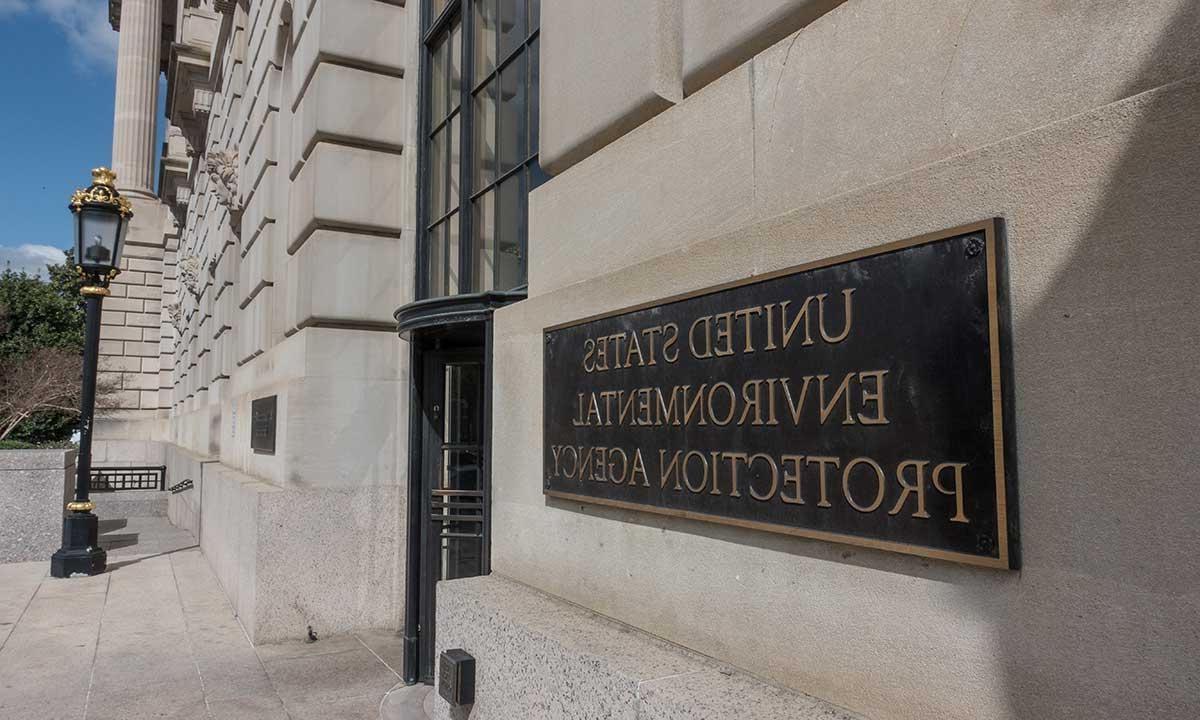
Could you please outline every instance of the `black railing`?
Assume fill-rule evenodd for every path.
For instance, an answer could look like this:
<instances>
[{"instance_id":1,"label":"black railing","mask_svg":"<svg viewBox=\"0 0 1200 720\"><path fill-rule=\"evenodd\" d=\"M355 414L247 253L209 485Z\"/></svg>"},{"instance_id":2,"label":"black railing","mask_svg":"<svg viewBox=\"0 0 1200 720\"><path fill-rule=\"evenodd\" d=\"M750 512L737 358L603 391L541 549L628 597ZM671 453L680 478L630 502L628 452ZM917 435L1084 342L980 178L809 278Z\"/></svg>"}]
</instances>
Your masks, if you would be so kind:
<instances>
[{"instance_id":1,"label":"black railing","mask_svg":"<svg viewBox=\"0 0 1200 720\"><path fill-rule=\"evenodd\" d=\"M174 494L178 494L186 490L193 488L193 482L190 478L184 480L167 489Z\"/></svg>"},{"instance_id":2,"label":"black railing","mask_svg":"<svg viewBox=\"0 0 1200 720\"><path fill-rule=\"evenodd\" d=\"M164 490L166 486L166 466L161 466L136 467L92 468L90 487L91 492L108 492L126 490Z\"/></svg>"}]
</instances>

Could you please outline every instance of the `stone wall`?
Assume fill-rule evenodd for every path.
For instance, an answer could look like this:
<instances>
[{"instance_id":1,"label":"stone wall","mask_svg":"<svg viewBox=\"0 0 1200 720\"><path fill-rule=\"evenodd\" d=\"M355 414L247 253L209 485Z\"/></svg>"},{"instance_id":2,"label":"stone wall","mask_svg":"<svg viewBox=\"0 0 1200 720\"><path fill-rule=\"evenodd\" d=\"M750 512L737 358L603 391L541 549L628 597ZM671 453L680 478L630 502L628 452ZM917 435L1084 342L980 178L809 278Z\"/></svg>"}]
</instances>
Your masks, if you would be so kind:
<instances>
[{"instance_id":1,"label":"stone wall","mask_svg":"<svg viewBox=\"0 0 1200 720\"><path fill-rule=\"evenodd\" d=\"M199 535L202 547L256 642L298 636L307 623L330 632L365 626L395 626L400 622L403 496L407 422L406 347L395 338L391 312L412 297L415 212L416 84L404 76L417 67L418 28L413 7L376 0L254 0L248 3L181 5L168 81L168 141L165 146L163 197L178 220L177 237L164 239L164 310L173 340L162 367L169 396L162 432L172 484L191 476L195 487L170 499L169 517ZM275 452L251 451L252 401L269 396L277 397Z\"/></svg>"},{"instance_id":2,"label":"stone wall","mask_svg":"<svg viewBox=\"0 0 1200 720\"><path fill-rule=\"evenodd\" d=\"M304 637L309 625L320 635L330 635L367 627L396 627L402 612L405 494L395 486L354 487L304 490L281 488L218 463L168 444L166 464L177 480L192 479L194 487L169 497L168 516L175 525L192 531L253 642L275 642Z\"/></svg>"},{"instance_id":3,"label":"stone wall","mask_svg":"<svg viewBox=\"0 0 1200 720\"><path fill-rule=\"evenodd\" d=\"M786 686L877 718L1186 718L1194 716L1200 671L1200 539L1193 530L1196 446L1192 438L1200 392L1193 370L1200 316L1194 297L1200 212L1193 196L1200 179L1200 7L1191 2L974 3L849 0L569 167L531 195L529 300L496 312L496 375L493 449L493 565L494 571ZM586 316L996 216L1005 218L1009 254L1023 570L1004 572L545 499L541 492L542 328ZM542 54L543 93L554 87L558 60L548 41ZM573 96L543 97L543 134L556 106ZM618 52L581 42L557 52Z\"/></svg>"},{"instance_id":4,"label":"stone wall","mask_svg":"<svg viewBox=\"0 0 1200 720\"><path fill-rule=\"evenodd\" d=\"M476 659L476 700L469 712L470 720L558 720L562 718L610 718L614 720L671 720L681 718L736 718L740 720L855 720L858 716L816 698L769 685L732 668L495 574L488 576L439 583L437 649L467 648ZM460 719L465 715L434 693L434 717L440 720Z\"/></svg>"},{"instance_id":5,"label":"stone wall","mask_svg":"<svg viewBox=\"0 0 1200 720\"><path fill-rule=\"evenodd\" d=\"M49 562L50 556L62 545L62 520L68 489L73 486L75 450L0 450L0 563L42 560Z\"/></svg>"}]
</instances>

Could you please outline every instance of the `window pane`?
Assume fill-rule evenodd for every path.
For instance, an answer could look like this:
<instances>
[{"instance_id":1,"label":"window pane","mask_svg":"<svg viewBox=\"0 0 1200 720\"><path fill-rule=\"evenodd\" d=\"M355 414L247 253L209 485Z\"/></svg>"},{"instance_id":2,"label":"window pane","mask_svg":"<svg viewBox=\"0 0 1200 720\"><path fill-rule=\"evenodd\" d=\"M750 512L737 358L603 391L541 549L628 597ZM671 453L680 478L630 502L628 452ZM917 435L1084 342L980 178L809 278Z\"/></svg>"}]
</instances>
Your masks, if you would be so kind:
<instances>
[{"instance_id":1,"label":"window pane","mask_svg":"<svg viewBox=\"0 0 1200 720\"><path fill-rule=\"evenodd\" d=\"M446 294L451 295L460 293L459 277L460 271L460 250L459 246L460 222L460 215L456 212L448 217L446 221L446 232L447 271Z\"/></svg>"},{"instance_id":2,"label":"window pane","mask_svg":"<svg viewBox=\"0 0 1200 720\"><path fill-rule=\"evenodd\" d=\"M443 442L450 443L478 443L480 439L479 420L481 416L480 400L483 396L482 387L481 366L476 363L447 363L445 367L444 385L445 383Z\"/></svg>"},{"instance_id":3,"label":"window pane","mask_svg":"<svg viewBox=\"0 0 1200 720\"><path fill-rule=\"evenodd\" d=\"M443 489L460 490L479 490L479 456L478 452L459 450L446 450L444 457L442 485Z\"/></svg>"},{"instance_id":4,"label":"window pane","mask_svg":"<svg viewBox=\"0 0 1200 720\"><path fill-rule=\"evenodd\" d=\"M428 222L434 222L445 213L445 184L447 159L446 146L447 129L444 127L434 134L430 142L430 147L428 159L428 179L429 215Z\"/></svg>"},{"instance_id":5,"label":"window pane","mask_svg":"<svg viewBox=\"0 0 1200 720\"><path fill-rule=\"evenodd\" d=\"M536 38L530 43L529 58L529 71L530 79L528 90L530 94L529 101L528 119L529 133L528 146L530 155L537 154L539 146L538 136L539 132L539 119L540 97L539 89L540 83L539 52L539 42Z\"/></svg>"},{"instance_id":6,"label":"window pane","mask_svg":"<svg viewBox=\"0 0 1200 720\"><path fill-rule=\"evenodd\" d=\"M496 18L496 0L476 0L474 4L475 20L475 38L474 49L475 57L473 82L477 84L491 74L496 64L497 23Z\"/></svg>"},{"instance_id":7,"label":"window pane","mask_svg":"<svg viewBox=\"0 0 1200 720\"><path fill-rule=\"evenodd\" d=\"M462 54L461 27L456 23L451 31L448 63L449 79L449 111L459 107L461 99L461 84L462 80L461 65Z\"/></svg>"},{"instance_id":8,"label":"window pane","mask_svg":"<svg viewBox=\"0 0 1200 720\"><path fill-rule=\"evenodd\" d=\"M474 138L473 157L475 178L473 188L477 191L489 185L495 178L495 138L496 106L495 95L496 81L493 80L475 94L474 101Z\"/></svg>"},{"instance_id":9,"label":"window pane","mask_svg":"<svg viewBox=\"0 0 1200 720\"><path fill-rule=\"evenodd\" d=\"M526 38L525 23L525 0L499 0L500 6L500 33L498 62L502 61L510 53L522 44Z\"/></svg>"},{"instance_id":10,"label":"window pane","mask_svg":"<svg viewBox=\"0 0 1200 720\"><path fill-rule=\"evenodd\" d=\"M540 26L540 0L529 0L529 19L528 24L530 34Z\"/></svg>"},{"instance_id":11,"label":"window pane","mask_svg":"<svg viewBox=\"0 0 1200 720\"><path fill-rule=\"evenodd\" d=\"M499 131L497 143L498 168L497 172L500 176L510 169L523 163L526 157L525 137L527 132L525 116L525 66L526 56L523 52L501 71L499 118Z\"/></svg>"},{"instance_id":12,"label":"window pane","mask_svg":"<svg viewBox=\"0 0 1200 720\"><path fill-rule=\"evenodd\" d=\"M436 227L429 231L428 238L427 255L425 272L427 280L428 297L438 297L446 295L444 277L445 249L444 239L442 235L444 224Z\"/></svg>"},{"instance_id":13,"label":"window pane","mask_svg":"<svg viewBox=\"0 0 1200 720\"><path fill-rule=\"evenodd\" d=\"M460 193L460 147L461 115L455 115L449 122L445 130L448 134L449 150L449 162L447 169L449 189L447 203L447 210L457 207L459 203Z\"/></svg>"},{"instance_id":14,"label":"window pane","mask_svg":"<svg viewBox=\"0 0 1200 720\"><path fill-rule=\"evenodd\" d=\"M526 200L524 172L518 172L500 184L498 194L499 209L497 223L497 250L495 258L496 268L495 289L500 290L509 290L524 283L523 241L524 237L524 207Z\"/></svg>"},{"instance_id":15,"label":"window pane","mask_svg":"<svg viewBox=\"0 0 1200 720\"><path fill-rule=\"evenodd\" d=\"M446 116L446 72L448 48L444 38L433 51L432 66L430 74L430 95L431 125L435 125Z\"/></svg>"},{"instance_id":16,"label":"window pane","mask_svg":"<svg viewBox=\"0 0 1200 720\"><path fill-rule=\"evenodd\" d=\"M473 280L472 284L474 292L481 292L493 289L495 266L495 191L490 191L475 200L473 221L475 236L472 249L474 261Z\"/></svg>"}]
</instances>

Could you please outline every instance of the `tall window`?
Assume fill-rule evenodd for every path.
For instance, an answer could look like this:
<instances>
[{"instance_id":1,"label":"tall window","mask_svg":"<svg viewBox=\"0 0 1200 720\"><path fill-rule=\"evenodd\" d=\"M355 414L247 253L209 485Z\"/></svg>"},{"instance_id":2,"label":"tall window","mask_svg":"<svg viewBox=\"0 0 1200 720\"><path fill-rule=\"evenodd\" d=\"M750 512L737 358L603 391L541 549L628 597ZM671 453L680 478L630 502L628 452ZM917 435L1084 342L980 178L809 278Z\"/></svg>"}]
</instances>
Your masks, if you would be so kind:
<instances>
[{"instance_id":1,"label":"tall window","mask_svg":"<svg viewBox=\"0 0 1200 720\"><path fill-rule=\"evenodd\" d=\"M526 285L528 193L547 178L538 164L538 45L540 0L427 0L424 4L425 21L424 48L422 211L423 236L421 240L419 291L425 297L514 289Z\"/></svg>"}]
</instances>

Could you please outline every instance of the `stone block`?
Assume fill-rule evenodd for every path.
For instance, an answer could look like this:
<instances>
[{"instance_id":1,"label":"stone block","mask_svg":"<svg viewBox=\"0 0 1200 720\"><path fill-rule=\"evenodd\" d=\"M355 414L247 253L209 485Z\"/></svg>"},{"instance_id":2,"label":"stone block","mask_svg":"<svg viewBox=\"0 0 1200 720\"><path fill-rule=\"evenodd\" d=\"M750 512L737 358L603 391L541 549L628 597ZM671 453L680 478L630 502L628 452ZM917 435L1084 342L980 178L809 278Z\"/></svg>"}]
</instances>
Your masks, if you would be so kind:
<instances>
[{"instance_id":1,"label":"stone block","mask_svg":"<svg viewBox=\"0 0 1200 720\"><path fill-rule=\"evenodd\" d=\"M406 119L410 114L410 98L402 78L334 64L319 63L292 119L292 156L294 164L291 169L293 176L318 141L329 140L376 147L398 151L403 147L407 130Z\"/></svg>"},{"instance_id":2,"label":"stone block","mask_svg":"<svg viewBox=\"0 0 1200 720\"><path fill-rule=\"evenodd\" d=\"M237 340L237 362L242 363L261 353L271 346L270 338L273 303L273 288L265 287L255 297L241 312L238 331L235 336Z\"/></svg>"},{"instance_id":3,"label":"stone block","mask_svg":"<svg viewBox=\"0 0 1200 720\"><path fill-rule=\"evenodd\" d=\"M280 425L288 430L277 439L284 466L283 484L290 487L350 487L366 485L388 485L396 482L396 458L397 428L394 422L401 393L399 381L334 376L330 377L303 377L288 382L286 404L280 411ZM352 329L334 332L352 334Z\"/></svg>"},{"instance_id":4,"label":"stone block","mask_svg":"<svg viewBox=\"0 0 1200 720\"><path fill-rule=\"evenodd\" d=\"M127 258L129 270L148 272L162 272L162 267L161 258L157 259L148 259L134 256ZM156 248L157 251L161 253L161 248Z\"/></svg>"},{"instance_id":5,"label":"stone block","mask_svg":"<svg viewBox=\"0 0 1200 720\"><path fill-rule=\"evenodd\" d=\"M165 463L165 448L161 442L145 440L126 440L108 439L102 441L105 449L105 462L120 465L134 465L157 466Z\"/></svg>"},{"instance_id":6,"label":"stone block","mask_svg":"<svg viewBox=\"0 0 1200 720\"><path fill-rule=\"evenodd\" d=\"M690 94L751 58L841 4L845 0L726 0L714 3L707 0L683 0L683 40L682 44L683 86L685 93Z\"/></svg>"},{"instance_id":7,"label":"stone block","mask_svg":"<svg viewBox=\"0 0 1200 720\"><path fill-rule=\"evenodd\" d=\"M679 248L691 240L741 226L750 220L754 195L750 70L744 66L715 82L670 111L659 116L530 194L530 295L546 292Z\"/></svg>"},{"instance_id":8,"label":"stone block","mask_svg":"<svg viewBox=\"0 0 1200 720\"><path fill-rule=\"evenodd\" d=\"M476 694L470 717L474 720L584 718L619 718L623 720L695 718L854 720L859 717L813 697L773 687L721 664L494 574L482 577L440 582L437 595L437 651L463 647L476 658ZM459 717L438 693L433 693L434 719L447 720Z\"/></svg>"},{"instance_id":9,"label":"stone block","mask_svg":"<svg viewBox=\"0 0 1200 720\"><path fill-rule=\"evenodd\" d=\"M159 300L162 295L162 290L153 286L127 286L127 295L131 298L139 298L147 300Z\"/></svg>"},{"instance_id":10,"label":"stone block","mask_svg":"<svg viewBox=\"0 0 1200 720\"><path fill-rule=\"evenodd\" d=\"M885 0L862 0L839 7L754 59L755 96L756 216L767 217L845 192L1200 72L1200 25L1194 3L1178 0L1143 2L1030 3L1006 0L971 5L952 0L899 4Z\"/></svg>"},{"instance_id":11,"label":"stone block","mask_svg":"<svg viewBox=\"0 0 1200 720\"><path fill-rule=\"evenodd\" d=\"M230 468L172 445L167 452L168 471L173 479L193 478L194 490L172 497L169 513L188 522L197 522L203 552L255 644L301 639L309 624L323 637L363 627L395 627L403 612L399 593L378 590L400 586L399 570L404 544L400 526L406 496L397 485L330 489L296 487L283 490ZM295 573L297 565L309 568L307 573ZM264 649L264 658L275 657Z\"/></svg>"},{"instance_id":12,"label":"stone block","mask_svg":"<svg viewBox=\"0 0 1200 720\"><path fill-rule=\"evenodd\" d=\"M253 142L245 158L246 198L257 192L264 178L265 169L278 163L278 153L276 147L276 125L278 121L278 111L269 111L262 119L262 126L255 131Z\"/></svg>"},{"instance_id":13,"label":"stone block","mask_svg":"<svg viewBox=\"0 0 1200 720\"><path fill-rule=\"evenodd\" d=\"M363 3L356 0L317 0L295 50L291 67L292 108L296 107L319 62L333 62L399 76L404 73L405 41L410 31L409 8L378 2Z\"/></svg>"},{"instance_id":14,"label":"stone block","mask_svg":"<svg viewBox=\"0 0 1200 720\"><path fill-rule=\"evenodd\" d=\"M156 374L138 373L121 373L121 388L127 390L142 390L157 389L158 385Z\"/></svg>"},{"instance_id":15,"label":"stone block","mask_svg":"<svg viewBox=\"0 0 1200 720\"><path fill-rule=\"evenodd\" d=\"M550 173L558 174L682 99L681 60L681 0L613 0L601 4L590 0L558 0L541 6L540 65L540 165ZM580 29L585 27L590 41L579 42Z\"/></svg>"},{"instance_id":16,"label":"stone block","mask_svg":"<svg viewBox=\"0 0 1200 720\"><path fill-rule=\"evenodd\" d=\"M133 312L138 313L142 312L144 308L144 301L141 299L126 297L127 298L113 297L104 299L103 308L113 311Z\"/></svg>"},{"instance_id":17,"label":"stone block","mask_svg":"<svg viewBox=\"0 0 1200 720\"><path fill-rule=\"evenodd\" d=\"M273 222L279 217L281 209L278 205L277 199L282 191L278 186L277 181L278 174L276 165L269 165L265 170L261 181L254 193L247 200L242 217L242 231L249 242L256 242L258 234L265 225Z\"/></svg>"},{"instance_id":18,"label":"stone block","mask_svg":"<svg viewBox=\"0 0 1200 720\"><path fill-rule=\"evenodd\" d=\"M140 372L143 360L137 357L128 357L112 355L104 355L98 358L98 367L100 371L123 372Z\"/></svg>"},{"instance_id":19,"label":"stone block","mask_svg":"<svg viewBox=\"0 0 1200 720\"><path fill-rule=\"evenodd\" d=\"M131 245L124 249L122 253L123 259L136 259L155 260L162 261L165 255L165 248L159 245ZM148 269L155 270L155 268L146 268ZM141 268L133 267L135 270Z\"/></svg>"},{"instance_id":20,"label":"stone block","mask_svg":"<svg viewBox=\"0 0 1200 720\"><path fill-rule=\"evenodd\" d=\"M241 296L238 301L239 307L245 307L262 288L272 284L275 276L274 265L275 254L272 247L271 237L273 232L273 225L267 225L247 249L239 265L239 277L238 288Z\"/></svg>"},{"instance_id":21,"label":"stone block","mask_svg":"<svg viewBox=\"0 0 1200 720\"><path fill-rule=\"evenodd\" d=\"M138 327L112 326L102 326L101 337L106 340L142 340L142 329Z\"/></svg>"},{"instance_id":22,"label":"stone block","mask_svg":"<svg viewBox=\"0 0 1200 720\"><path fill-rule=\"evenodd\" d=\"M327 230L318 230L297 250L290 263L288 297L295 300L288 303L288 324L301 327L312 322L329 322L376 325L382 328L394 325L392 313L401 303L399 278L397 272L400 239Z\"/></svg>"},{"instance_id":23,"label":"stone block","mask_svg":"<svg viewBox=\"0 0 1200 720\"><path fill-rule=\"evenodd\" d=\"M159 354L159 348L156 343L142 342L132 342L128 341L124 343L123 353L127 356L150 357L157 357Z\"/></svg>"},{"instance_id":24,"label":"stone block","mask_svg":"<svg viewBox=\"0 0 1200 720\"><path fill-rule=\"evenodd\" d=\"M161 320L159 314L139 313L131 313L126 313L126 325L129 329L146 328L156 328L160 326Z\"/></svg>"},{"instance_id":25,"label":"stone block","mask_svg":"<svg viewBox=\"0 0 1200 720\"><path fill-rule=\"evenodd\" d=\"M101 339L99 345L99 351L100 355L114 355L119 356L124 354L124 342L117 340L107 340Z\"/></svg>"},{"instance_id":26,"label":"stone block","mask_svg":"<svg viewBox=\"0 0 1200 720\"><path fill-rule=\"evenodd\" d=\"M102 309L101 314L101 322L102 326L112 325L116 326L125 325L125 313L112 310Z\"/></svg>"},{"instance_id":27,"label":"stone block","mask_svg":"<svg viewBox=\"0 0 1200 720\"><path fill-rule=\"evenodd\" d=\"M0 450L0 528L0 563L11 563L36 560L47 561L52 553L62 544L62 518L66 489L72 479L75 454L74 450Z\"/></svg>"},{"instance_id":28,"label":"stone block","mask_svg":"<svg viewBox=\"0 0 1200 720\"><path fill-rule=\"evenodd\" d=\"M323 226L366 230L377 233L399 234L401 228L401 203L395 199L405 197L411 186L411 178L406 176L400 156L392 153L318 142L292 185L289 200L289 228L288 251L293 254L316 228Z\"/></svg>"}]
</instances>

